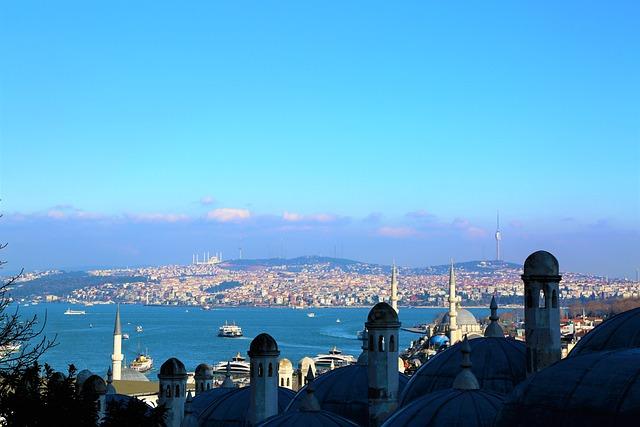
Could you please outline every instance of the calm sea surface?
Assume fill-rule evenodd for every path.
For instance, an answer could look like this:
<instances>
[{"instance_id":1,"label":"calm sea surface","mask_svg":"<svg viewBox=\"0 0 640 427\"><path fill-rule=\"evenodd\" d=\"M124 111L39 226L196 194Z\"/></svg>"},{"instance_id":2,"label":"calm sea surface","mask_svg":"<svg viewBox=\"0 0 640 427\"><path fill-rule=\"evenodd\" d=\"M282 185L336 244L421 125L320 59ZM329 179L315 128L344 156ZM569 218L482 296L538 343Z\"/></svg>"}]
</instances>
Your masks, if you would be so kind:
<instances>
[{"instance_id":1,"label":"calm sea surface","mask_svg":"<svg viewBox=\"0 0 640 427\"><path fill-rule=\"evenodd\" d=\"M252 338L262 332L267 332L277 340L282 356L290 359L295 365L303 357L325 353L334 345L346 353L358 356L360 352L361 342L356 339L356 332L363 328L369 308L315 308L311 310L300 310L283 308L223 308L206 311L197 308L144 306L140 305L121 305L122 332L130 334L130 340L123 340L123 352L127 363L135 358L139 350L147 350L154 359L154 370L146 374L153 380L157 380L156 373L163 361L175 356L185 363L187 370L193 371L198 364L204 362L212 364L228 359L238 352L245 356ZM45 333L51 337L57 334L58 346L46 353L41 361L49 363L54 369L66 371L68 364L73 363L79 370L86 369L104 375L110 363L116 305L74 306L53 303L19 308L22 316L29 316L35 314L42 320L47 315ZM445 308L400 308L400 319L404 327L409 327L419 323L431 322ZM245 337L232 339L217 337L218 327L226 321L234 322L242 327ZM404 348L419 335L401 331L400 348ZM488 315L490 311L486 309L469 309L478 319ZM67 308L85 310L87 315L63 315ZM136 325L143 325L143 333L137 333L135 329ZM306 317L308 311L315 312L315 318Z\"/></svg>"}]
</instances>

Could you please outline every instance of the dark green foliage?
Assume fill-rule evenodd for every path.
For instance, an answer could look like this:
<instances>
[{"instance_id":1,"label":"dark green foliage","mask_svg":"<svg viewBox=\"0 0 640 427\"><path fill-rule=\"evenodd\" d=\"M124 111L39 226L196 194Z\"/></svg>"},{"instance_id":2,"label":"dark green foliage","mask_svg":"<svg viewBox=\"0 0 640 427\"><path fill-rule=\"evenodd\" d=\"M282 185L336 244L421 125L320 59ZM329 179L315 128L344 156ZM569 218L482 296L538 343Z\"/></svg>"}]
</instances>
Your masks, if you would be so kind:
<instances>
[{"instance_id":1,"label":"dark green foliage","mask_svg":"<svg viewBox=\"0 0 640 427\"><path fill-rule=\"evenodd\" d=\"M133 398L126 402L110 401L107 407L107 413L100 427L161 427L165 425L164 420L166 412L166 408L161 406L151 409L141 400Z\"/></svg>"}]
</instances>

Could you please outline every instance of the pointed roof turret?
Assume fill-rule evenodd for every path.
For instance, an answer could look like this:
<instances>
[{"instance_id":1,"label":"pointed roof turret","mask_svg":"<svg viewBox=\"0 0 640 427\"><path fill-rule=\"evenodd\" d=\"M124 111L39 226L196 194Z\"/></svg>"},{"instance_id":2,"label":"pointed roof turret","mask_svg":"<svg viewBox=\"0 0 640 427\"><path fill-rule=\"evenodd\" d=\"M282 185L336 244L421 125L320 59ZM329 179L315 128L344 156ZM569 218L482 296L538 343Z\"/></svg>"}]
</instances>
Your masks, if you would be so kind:
<instances>
[{"instance_id":1,"label":"pointed roof turret","mask_svg":"<svg viewBox=\"0 0 640 427\"><path fill-rule=\"evenodd\" d=\"M498 323L499 317L497 313L498 306L494 296L493 295L490 305L491 314L489 318L490 319L490 323L485 330L484 335L486 337L504 337L504 332L502 328Z\"/></svg>"},{"instance_id":2,"label":"pointed roof turret","mask_svg":"<svg viewBox=\"0 0 640 427\"><path fill-rule=\"evenodd\" d=\"M117 308L115 321L114 330L114 335L122 335L121 325L120 316L120 312L119 305L118 303Z\"/></svg>"},{"instance_id":3,"label":"pointed roof turret","mask_svg":"<svg viewBox=\"0 0 640 427\"><path fill-rule=\"evenodd\" d=\"M299 409L300 411L313 412L320 411L321 409L320 404L314 394L315 388L313 384L314 380L314 374L310 366L306 375L307 386L306 384L306 394L300 404Z\"/></svg>"},{"instance_id":4,"label":"pointed roof turret","mask_svg":"<svg viewBox=\"0 0 640 427\"><path fill-rule=\"evenodd\" d=\"M471 370L472 364L470 357L471 349L466 334L461 347L462 359L462 364L461 362L462 371L458 374L454 380L452 388L460 390L478 390L480 387L477 379Z\"/></svg>"},{"instance_id":5,"label":"pointed roof turret","mask_svg":"<svg viewBox=\"0 0 640 427\"><path fill-rule=\"evenodd\" d=\"M225 378L223 382L220 387L223 388L235 388L235 385L231 377L230 370L230 362L227 362Z\"/></svg>"},{"instance_id":6,"label":"pointed roof turret","mask_svg":"<svg viewBox=\"0 0 640 427\"><path fill-rule=\"evenodd\" d=\"M107 372L107 379L106 383L107 385L107 389L106 393L109 394L116 394L116 392L115 388L112 383L113 381L112 369L109 365Z\"/></svg>"}]
</instances>

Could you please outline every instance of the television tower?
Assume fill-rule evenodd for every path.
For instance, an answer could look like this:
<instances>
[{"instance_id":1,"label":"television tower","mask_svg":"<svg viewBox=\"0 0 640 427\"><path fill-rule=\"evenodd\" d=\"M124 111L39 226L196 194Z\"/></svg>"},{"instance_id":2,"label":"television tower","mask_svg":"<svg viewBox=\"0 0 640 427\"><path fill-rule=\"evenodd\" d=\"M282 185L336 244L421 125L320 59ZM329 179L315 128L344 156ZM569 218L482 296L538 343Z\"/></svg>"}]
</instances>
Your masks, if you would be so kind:
<instances>
[{"instance_id":1,"label":"television tower","mask_svg":"<svg viewBox=\"0 0 640 427\"><path fill-rule=\"evenodd\" d=\"M497 226L495 234L496 244L496 259L497 261L501 261L501 254L500 249L501 235L499 221L499 211L497 211Z\"/></svg>"}]
</instances>

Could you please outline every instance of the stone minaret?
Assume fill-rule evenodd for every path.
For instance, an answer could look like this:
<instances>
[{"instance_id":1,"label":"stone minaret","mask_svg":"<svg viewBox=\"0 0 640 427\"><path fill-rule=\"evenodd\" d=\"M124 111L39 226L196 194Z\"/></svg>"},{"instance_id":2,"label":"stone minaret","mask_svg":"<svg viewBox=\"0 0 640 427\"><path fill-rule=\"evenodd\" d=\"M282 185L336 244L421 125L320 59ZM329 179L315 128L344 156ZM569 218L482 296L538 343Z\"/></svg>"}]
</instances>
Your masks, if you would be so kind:
<instances>
[{"instance_id":1,"label":"stone minaret","mask_svg":"<svg viewBox=\"0 0 640 427\"><path fill-rule=\"evenodd\" d=\"M180 427L184 414L186 394L187 374L184 364L176 358L171 358L162 364L158 375L159 381L158 405L164 405L167 409L167 413L165 419L165 425L168 427Z\"/></svg>"},{"instance_id":2,"label":"stone minaret","mask_svg":"<svg viewBox=\"0 0 640 427\"><path fill-rule=\"evenodd\" d=\"M558 261L551 253L544 251L537 251L529 256L524 262L524 273L521 277L524 283L525 293L525 334L526 342L527 374L532 374L559 360L561 356L560 329L558 297L559 293L559 283L561 279Z\"/></svg>"},{"instance_id":3,"label":"stone minaret","mask_svg":"<svg viewBox=\"0 0 640 427\"><path fill-rule=\"evenodd\" d=\"M113 352L111 357L112 361L112 374L113 380L121 380L121 373L123 356L122 351L122 333L121 326L119 304L117 307L114 330L113 335Z\"/></svg>"},{"instance_id":4,"label":"stone minaret","mask_svg":"<svg viewBox=\"0 0 640 427\"><path fill-rule=\"evenodd\" d=\"M194 373L195 387L195 392L196 396L200 394L213 388L213 368L209 365L205 363L201 363L201 364L197 366Z\"/></svg>"},{"instance_id":5,"label":"stone minaret","mask_svg":"<svg viewBox=\"0 0 640 427\"><path fill-rule=\"evenodd\" d=\"M391 285L391 295L390 300L392 308L398 313L399 312L398 305L398 294L397 296L398 289L397 272L397 268L394 261L392 268Z\"/></svg>"},{"instance_id":6,"label":"stone minaret","mask_svg":"<svg viewBox=\"0 0 640 427\"><path fill-rule=\"evenodd\" d=\"M451 263L449 279L449 296L448 300L449 304L449 340L451 346L461 339L461 332L458 328L457 321L457 304L462 300L456 296L456 284L454 267L452 259Z\"/></svg>"},{"instance_id":7,"label":"stone minaret","mask_svg":"<svg viewBox=\"0 0 640 427\"><path fill-rule=\"evenodd\" d=\"M278 358L280 354L277 344L273 337L263 332L252 340L248 353L250 360L250 388L249 419L251 425L256 425L262 421L270 417L278 414L278 395L279 363Z\"/></svg>"},{"instance_id":8,"label":"stone minaret","mask_svg":"<svg viewBox=\"0 0 640 427\"><path fill-rule=\"evenodd\" d=\"M375 305L369 313L365 326L368 332L368 349L367 353L368 361L368 370L369 426L379 427L397 407L399 382L398 363L399 332L401 324L395 310L384 301Z\"/></svg>"}]
</instances>

